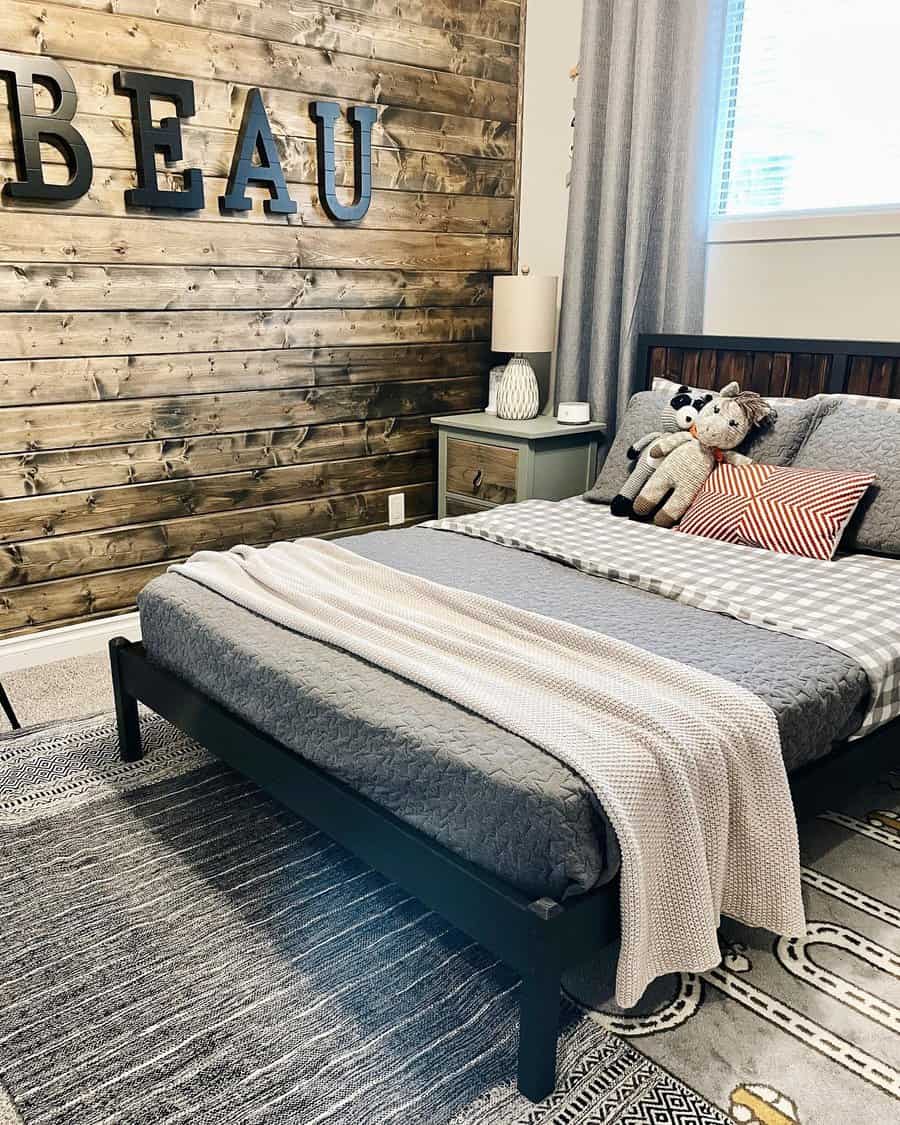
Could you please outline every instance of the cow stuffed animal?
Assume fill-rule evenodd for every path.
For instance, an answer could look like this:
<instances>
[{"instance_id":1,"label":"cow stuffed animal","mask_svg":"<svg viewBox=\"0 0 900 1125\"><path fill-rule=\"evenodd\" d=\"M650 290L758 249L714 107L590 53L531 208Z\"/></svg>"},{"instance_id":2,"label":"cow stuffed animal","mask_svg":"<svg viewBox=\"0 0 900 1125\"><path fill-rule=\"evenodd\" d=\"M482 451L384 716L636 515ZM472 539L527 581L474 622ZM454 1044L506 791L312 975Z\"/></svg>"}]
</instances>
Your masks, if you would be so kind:
<instances>
[{"instance_id":1,"label":"cow stuffed animal","mask_svg":"<svg viewBox=\"0 0 900 1125\"><path fill-rule=\"evenodd\" d=\"M749 464L751 459L734 451L753 428L774 418L774 411L762 397L752 391L740 391L736 384L730 384L719 396L703 407L690 431L666 435L650 446L649 453L658 463L658 467L635 499L632 511L637 518L647 518L657 509L652 522L661 527L673 527L682 516L717 464L724 461L731 464Z\"/></svg>"},{"instance_id":2,"label":"cow stuffed animal","mask_svg":"<svg viewBox=\"0 0 900 1125\"><path fill-rule=\"evenodd\" d=\"M715 397L716 393L680 385L661 413L661 430L644 434L627 451L627 457L636 463L628 478L610 504L610 511L613 516L623 517L631 515L635 498L654 473L659 462L650 455L649 447L666 433L689 430L696 420L700 410Z\"/></svg>"}]
</instances>

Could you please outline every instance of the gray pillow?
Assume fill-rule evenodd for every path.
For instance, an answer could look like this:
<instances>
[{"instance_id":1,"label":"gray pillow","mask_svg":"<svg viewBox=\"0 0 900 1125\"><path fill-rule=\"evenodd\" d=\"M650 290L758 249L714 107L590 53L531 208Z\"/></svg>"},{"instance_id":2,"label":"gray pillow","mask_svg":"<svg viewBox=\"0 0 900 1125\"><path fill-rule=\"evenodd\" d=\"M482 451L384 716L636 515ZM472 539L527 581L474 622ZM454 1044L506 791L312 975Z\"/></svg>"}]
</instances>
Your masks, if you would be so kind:
<instances>
[{"instance_id":1,"label":"gray pillow","mask_svg":"<svg viewBox=\"0 0 900 1125\"><path fill-rule=\"evenodd\" d=\"M760 464L783 466L792 464L818 414L818 402L814 399L779 399L770 400L777 411L778 417L774 423L752 431L739 450Z\"/></svg>"},{"instance_id":2,"label":"gray pillow","mask_svg":"<svg viewBox=\"0 0 900 1125\"><path fill-rule=\"evenodd\" d=\"M900 413L859 405L845 399L831 400L820 398L817 419L794 461L796 467L876 473L877 478L858 506L841 542L841 550L865 550L891 555L900 555Z\"/></svg>"},{"instance_id":3,"label":"gray pillow","mask_svg":"<svg viewBox=\"0 0 900 1125\"><path fill-rule=\"evenodd\" d=\"M584 498L599 503L609 504L618 493L629 477L636 463L627 457L627 450L637 440L648 433L662 430L662 413L672 396L672 391L643 391L633 395L593 488L585 494Z\"/></svg>"},{"instance_id":4,"label":"gray pillow","mask_svg":"<svg viewBox=\"0 0 900 1125\"><path fill-rule=\"evenodd\" d=\"M636 463L627 457L627 449L643 435L662 428L662 413L672 396L671 387L637 393L631 398L624 417L595 484L584 498L599 503L609 504L624 485ZM776 400L778 417L775 423L751 435L740 450L762 464L789 465L800 448L818 412L815 399L801 400Z\"/></svg>"}]
</instances>

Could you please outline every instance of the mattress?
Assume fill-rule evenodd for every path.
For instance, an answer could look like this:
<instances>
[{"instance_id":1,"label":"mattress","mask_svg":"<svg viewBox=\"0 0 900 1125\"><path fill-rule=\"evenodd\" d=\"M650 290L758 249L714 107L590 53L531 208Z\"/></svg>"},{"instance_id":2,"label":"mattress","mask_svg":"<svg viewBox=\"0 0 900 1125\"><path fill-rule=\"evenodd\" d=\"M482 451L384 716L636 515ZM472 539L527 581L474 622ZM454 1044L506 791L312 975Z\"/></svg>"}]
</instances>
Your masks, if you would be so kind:
<instances>
[{"instance_id":1,"label":"mattress","mask_svg":"<svg viewBox=\"0 0 900 1125\"><path fill-rule=\"evenodd\" d=\"M614 876L619 861L615 840L588 786L568 767L526 741L453 704L345 652L291 632L236 605L180 575L167 574L150 583L138 598L147 655L260 729L465 858L530 894L560 898L580 893ZM823 645L766 631L574 570L549 560L479 540L418 528L343 538L341 545L364 556L435 581L600 631L738 683L766 700L778 719L787 769L793 770L822 755L858 725L868 689L865 673L849 658Z\"/></svg>"}]
</instances>

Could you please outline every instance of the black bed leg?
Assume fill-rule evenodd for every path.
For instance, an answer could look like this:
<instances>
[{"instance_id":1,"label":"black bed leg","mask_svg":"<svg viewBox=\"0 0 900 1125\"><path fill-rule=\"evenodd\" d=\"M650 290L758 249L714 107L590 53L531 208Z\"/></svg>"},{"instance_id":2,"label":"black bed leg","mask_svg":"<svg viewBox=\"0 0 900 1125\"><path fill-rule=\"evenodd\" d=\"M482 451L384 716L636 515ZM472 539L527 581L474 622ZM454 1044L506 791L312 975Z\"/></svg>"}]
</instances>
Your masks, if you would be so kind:
<instances>
[{"instance_id":1,"label":"black bed leg","mask_svg":"<svg viewBox=\"0 0 900 1125\"><path fill-rule=\"evenodd\" d=\"M0 705L10 724L12 730L19 730L21 727L11 703L1 682L0 684Z\"/></svg>"},{"instance_id":2,"label":"black bed leg","mask_svg":"<svg viewBox=\"0 0 900 1125\"><path fill-rule=\"evenodd\" d=\"M124 637L115 637L110 640L109 647L110 663L115 705L121 758L126 761L136 761L143 757L137 700L126 691L123 680L120 661L122 652L131 643Z\"/></svg>"},{"instance_id":3,"label":"black bed leg","mask_svg":"<svg viewBox=\"0 0 900 1125\"><path fill-rule=\"evenodd\" d=\"M520 999L520 1020L517 1086L520 1093L535 1103L540 1101L554 1091L556 1076L556 1057L560 1012L561 970L554 964L543 964L523 978Z\"/></svg>"}]
</instances>

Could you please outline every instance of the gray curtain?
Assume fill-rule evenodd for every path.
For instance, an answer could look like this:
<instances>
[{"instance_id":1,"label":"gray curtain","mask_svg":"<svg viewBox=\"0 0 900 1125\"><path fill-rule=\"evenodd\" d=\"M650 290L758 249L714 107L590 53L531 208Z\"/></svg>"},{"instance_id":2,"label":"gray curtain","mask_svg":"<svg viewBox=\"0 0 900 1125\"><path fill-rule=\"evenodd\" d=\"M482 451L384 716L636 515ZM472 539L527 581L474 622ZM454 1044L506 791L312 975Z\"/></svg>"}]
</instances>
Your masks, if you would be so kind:
<instances>
[{"instance_id":1,"label":"gray curtain","mask_svg":"<svg viewBox=\"0 0 900 1125\"><path fill-rule=\"evenodd\" d=\"M707 223L724 21L724 0L584 0L581 61L577 92L574 149L557 366L557 400L590 400L593 417L615 426L637 386L636 347L640 332L698 332L702 330Z\"/></svg>"}]
</instances>

